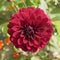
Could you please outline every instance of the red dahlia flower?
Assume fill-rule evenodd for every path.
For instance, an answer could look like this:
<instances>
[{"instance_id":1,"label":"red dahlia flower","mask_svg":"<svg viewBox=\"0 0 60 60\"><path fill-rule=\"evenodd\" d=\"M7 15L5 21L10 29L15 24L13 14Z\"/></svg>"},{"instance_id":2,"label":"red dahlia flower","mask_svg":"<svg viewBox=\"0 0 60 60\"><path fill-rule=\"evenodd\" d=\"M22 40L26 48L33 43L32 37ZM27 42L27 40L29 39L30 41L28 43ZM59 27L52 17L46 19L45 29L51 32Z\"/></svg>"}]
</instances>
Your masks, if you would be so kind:
<instances>
[{"instance_id":1,"label":"red dahlia flower","mask_svg":"<svg viewBox=\"0 0 60 60\"><path fill-rule=\"evenodd\" d=\"M39 8L29 7L25 8L23 8L19 9L16 13L11 16L10 21L8 25L8 32L10 35L11 42L18 48L20 48L25 51L27 51L36 52L38 49L39 47L41 49L42 48L46 45L50 38L52 34L53 28L52 30L51 21L50 20L44 12L44 11Z\"/></svg>"}]
</instances>

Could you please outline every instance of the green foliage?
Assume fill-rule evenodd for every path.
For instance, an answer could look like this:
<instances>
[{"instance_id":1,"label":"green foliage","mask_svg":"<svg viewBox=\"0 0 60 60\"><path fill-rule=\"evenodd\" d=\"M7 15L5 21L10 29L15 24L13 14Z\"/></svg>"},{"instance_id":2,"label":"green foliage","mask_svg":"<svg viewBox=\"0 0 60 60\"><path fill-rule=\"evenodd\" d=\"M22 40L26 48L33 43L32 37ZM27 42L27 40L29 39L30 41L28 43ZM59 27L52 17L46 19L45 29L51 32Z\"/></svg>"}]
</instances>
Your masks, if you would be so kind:
<instances>
[{"instance_id":1,"label":"green foliage","mask_svg":"<svg viewBox=\"0 0 60 60\"><path fill-rule=\"evenodd\" d=\"M0 14L0 25L9 21L10 15L11 17L12 12L8 11L1 11Z\"/></svg>"}]
</instances>

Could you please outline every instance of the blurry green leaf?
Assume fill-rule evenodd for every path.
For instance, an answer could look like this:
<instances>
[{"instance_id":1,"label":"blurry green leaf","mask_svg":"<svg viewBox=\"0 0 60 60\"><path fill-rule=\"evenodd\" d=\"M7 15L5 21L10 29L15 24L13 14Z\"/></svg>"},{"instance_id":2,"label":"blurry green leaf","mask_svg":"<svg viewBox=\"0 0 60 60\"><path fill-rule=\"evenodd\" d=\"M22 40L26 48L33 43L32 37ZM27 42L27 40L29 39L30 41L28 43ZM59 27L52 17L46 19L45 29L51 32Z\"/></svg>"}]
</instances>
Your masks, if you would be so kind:
<instances>
[{"instance_id":1,"label":"blurry green leaf","mask_svg":"<svg viewBox=\"0 0 60 60\"><path fill-rule=\"evenodd\" d=\"M2 1L4 0L0 0L0 11L5 10L6 10L6 6L10 3L8 3L7 0Z\"/></svg>"},{"instance_id":2,"label":"blurry green leaf","mask_svg":"<svg viewBox=\"0 0 60 60\"><path fill-rule=\"evenodd\" d=\"M7 11L1 11L0 14L0 25L6 22L8 22L12 13L13 12Z\"/></svg>"},{"instance_id":3,"label":"blurry green leaf","mask_svg":"<svg viewBox=\"0 0 60 60\"><path fill-rule=\"evenodd\" d=\"M57 16L52 19L53 22L60 21L60 16Z\"/></svg>"},{"instance_id":4,"label":"blurry green leaf","mask_svg":"<svg viewBox=\"0 0 60 60\"><path fill-rule=\"evenodd\" d=\"M1 30L4 35L7 36L7 23L3 23L5 24L1 24L0 27Z\"/></svg>"},{"instance_id":5,"label":"blurry green leaf","mask_svg":"<svg viewBox=\"0 0 60 60\"><path fill-rule=\"evenodd\" d=\"M13 12L13 6L11 6L15 4L10 3L6 6L6 10L10 10L11 11L12 10Z\"/></svg>"},{"instance_id":6,"label":"blurry green leaf","mask_svg":"<svg viewBox=\"0 0 60 60\"><path fill-rule=\"evenodd\" d=\"M23 3L19 3L18 5L19 7L23 7Z\"/></svg>"},{"instance_id":7,"label":"blurry green leaf","mask_svg":"<svg viewBox=\"0 0 60 60\"><path fill-rule=\"evenodd\" d=\"M40 0L30 0L30 1L35 7L39 7L38 6L40 2Z\"/></svg>"},{"instance_id":8,"label":"blurry green leaf","mask_svg":"<svg viewBox=\"0 0 60 60\"><path fill-rule=\"evenodd\" d=\"M5 34L7 34L7 23L5 23L1 25L2 27L2 32Z\"/></svg>"},{"instance_id":9,"label":"blurry green leaf","mask_svg":"<svg viewBox=\"0 0 60 60\"><path fill-rule=\"evenodd\" d=\"M20 58L14 58L11 56L9 60L20 60Z\"/></svg>"},{"instance_id":10,"label":"blurry green leaf","mask_svg":"<svg viewBox=\"0 0 60 60\"><path fill-rule=\"evenodd\" d=\"M53 23L56 27L59 35L60 35L60 16L56 16L56 17L52 19Z\"/></svg>"},{"instance_id":11,"label":"blurry green leaf","mask_svg":"<svg viewBox=\"0 0 60 60\"><path fill-rule=\"evenodd\" d=\"M5 34L3 34L3 33L0 28L0 40L4 40L5 38Z\"/></svg>"},{"instance_id":12,"label":"blurry green leaf","mask_svg":"<svg viewBox=\"0 0 60 60\"><path fill-rule=\"evenodd\" d=\"M33 4L30 0L26 0L25 2L27 6L32 6Z\"/></svg>"}]
</instances>

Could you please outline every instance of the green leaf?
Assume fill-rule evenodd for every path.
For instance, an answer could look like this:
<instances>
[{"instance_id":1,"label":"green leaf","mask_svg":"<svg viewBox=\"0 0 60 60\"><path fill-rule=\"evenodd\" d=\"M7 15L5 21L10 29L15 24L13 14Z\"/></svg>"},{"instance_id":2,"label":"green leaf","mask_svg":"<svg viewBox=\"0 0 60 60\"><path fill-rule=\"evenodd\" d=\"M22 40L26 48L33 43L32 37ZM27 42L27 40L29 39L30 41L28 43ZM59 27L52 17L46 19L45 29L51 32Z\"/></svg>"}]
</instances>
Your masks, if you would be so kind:
<instances>
[{"instance_id":1,"label":"green leaf","mask_svg":"<svg viewBox=\"0 0 60 60\"><path fill-rule=\"evenodd\" d=\"M7 36L7 22L5 23L0 25L0 29L5 36Z\"/></svg>"},{"instance_id":2,"label":"green leaf","mask_svg":"<svg viewBox=\"0 0 60 60\"><path fill-rule=\"evenodd\" d=\"M27 6L32 6L33 4L30 0L26 0L25 2Z\"/></svg>"},{"instance_id":3,"label":"green leaf","mask_svg":"<svg viewBox=\"0 0 60 60\"><path fill-rule=\"evenodd\" d=\"M0 40L4 40L5 38L5 34L3 34L3 33L0 28Z\"/></svg>"},{"instance_id":4,"label":"green leaf","mask_svg":"<svg viewBox=\"0 0 60 60\"><path fill-rule=\"evenodd\" d=\"M14 58L11 56L9 60L20 60L20 58Z\"/></svg>"},{"instance_id":5,"label":"green leaf","mask_svg":"<svg viewBox=\"0 0 60 60\"><path fill-rule=\"evenodd\" d=\"M30 0L30 1L35 7L39 7L38 6L40 2L40 0Z\"/></svg>"},{"instance_id":6,"label":"green leaf","mask_svg":"<svg viewBox=\"0 0 60 60\"><path fill-rule=\"evenodd\" d=\"M0 25L4 23L9 21L10 15L11 17L12 12L8 11L1 11L0 14Z\"/></svg>"}]
</instances>

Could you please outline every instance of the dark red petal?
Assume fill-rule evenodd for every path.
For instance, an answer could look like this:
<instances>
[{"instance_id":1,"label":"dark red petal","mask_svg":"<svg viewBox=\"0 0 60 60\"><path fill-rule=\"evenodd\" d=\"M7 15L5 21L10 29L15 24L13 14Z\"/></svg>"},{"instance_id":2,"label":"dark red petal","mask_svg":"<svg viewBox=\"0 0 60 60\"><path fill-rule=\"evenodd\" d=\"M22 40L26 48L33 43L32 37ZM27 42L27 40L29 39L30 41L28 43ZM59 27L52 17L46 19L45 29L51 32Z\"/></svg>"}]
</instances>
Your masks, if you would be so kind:
<instances>
[{"instance_id":1,"label":"dark red petal","mask_svg":"<svg viewBox=\"0 0 60 60\"><path fill-rule=\"evenodd\" d=\"M32 41L30 41L28 42L29 46L33 46L33 45Z\"/></svg>"},{"instance_id":2,"label":"dark red petal","mask_svg":"<svg viewBox=\"0 0 60 60\"><path fill-rule=\"evenodd\" d=\"M31 50L31 48L27 43L26 45L27 49L30 50Z\"/></svg>"},{"instance_id":3,"label":"dark red petal","mask_svg":"<svg viewBox=\"0 0 60 60\"><path fill-rule=\"evenodd\" d=\"M13 37L16 37L19 33L18 32L14 32L13 35Z\"/></svg>"},{"instance_id":4,"label":"dark red petal","mask_svg":"<svg viewBox=\"0 0 60 60\"><path fill-rule=\"evenodd\" d=\"M15 40L11 42L15 45L16 48L19 48L20 45L18 45L17 39L13 39Z\"/></svg>"},{"instance_id":5,"label":"dark red petal","mask_svg":"<svg viewBox=\"0 0 60 60\"><path fill-rule=\"evenodd\" d=\"M34 39L33 40L33 44L38 45L39 45L39 44L38 40Z\"/></svg>"},{"instance_id":6,"label":"dark red petal","mask_svg":"<svg viewBox=\"0 0 60 60\"><path fill-rule=\"evenodd\" d=\"M28 41L25 39L23 39L23 43L26 44L27 44Z\"/></svg>"},{"instance_id":7,"label":"dark red petal","mask_svg":"<svg viewBox=\"0 0 60 60\"><path fill-rule=\"evenodd\" d=\"M22 45L21 46L22 50L24 51L28 51L28 50L25 44L24 44Z\"/></svg>"},{"instance_id":8,"label":"dark red petal","mask_svg":"<svg viewBox=\"0 0 60 60\"><path fill-rule=\"evenodd\" d=\"M8 33L11 35L15 32L11 29L8 29Z\"/></svg>"},{"instance_id":9,"label":"dark red petal","mask_svg":"<svg viewBox=\"0 0 60 60\"><path fill-rule=\"evenodd\" d=\"M18 45L21 45L22 44L20 39L17 40Z\"/></svg>"},{"instance_id":10,"label":"dark red petal","mask_svg":"<svg viewBox=\"0 0 60 60\"><path fill-rule=\"evenodd\" d=\"M14 31L18 31L19 29L19 27L17 26L13 26L11 29Z\"/></svg>"},{"instance_id":11,"label":"dark red petal","mask_svg":"<svg viewBox=\"0 0 60 60\"><path fill-rule=\"evenodd\" d=\"M7 27L10 28L12 28L14 25L15 24L9 23Z\"/></svg>"},{"instance_id":12,"label":"dark red petal","mask_svg":"<svg viewBox=\"0 0 60 60\"><path fill-rule=\"evenodd\" d=\"M36 52L38 49L38 47L32 47L31 51L34 52Z\"/></svg>"}]
</instances>

